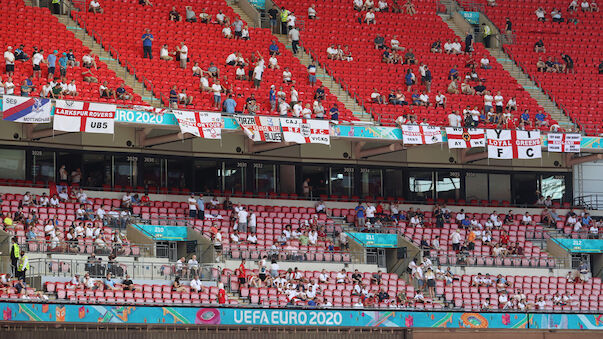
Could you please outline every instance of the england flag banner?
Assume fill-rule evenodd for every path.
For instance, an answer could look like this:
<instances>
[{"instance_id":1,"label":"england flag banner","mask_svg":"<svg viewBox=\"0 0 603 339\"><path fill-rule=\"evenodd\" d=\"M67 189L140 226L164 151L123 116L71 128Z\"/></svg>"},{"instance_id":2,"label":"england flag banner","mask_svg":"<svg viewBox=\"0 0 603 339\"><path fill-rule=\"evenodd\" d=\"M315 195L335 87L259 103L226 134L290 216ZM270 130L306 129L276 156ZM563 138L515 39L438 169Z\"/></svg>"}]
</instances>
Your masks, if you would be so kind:
<instances>
[{"instance_id":1,"label":"england flag banner","mask_svg":"<svg viewBox=\"0 0 603 339\"><path fill-rule=\"evenodd\" d=\"M279 118L262 116L263 117L255 116L239 116L241 115L235 117L247 137L256 142L262 141L269 142L281 142L282 140L281 128Z\"/></svg>"},{"instance_id":2,"label":"england flag banner","mask_svg":"<svg viewBox=\"0 0 603 339\"><path fill-rule=\"evenodd\" d=\"M442 137L440 128L435 126L408 125L407 125L402 125L403 143L406 144L433 144L442 142Z\"/></svg>"},{"instance_id":3,"label":"england flag banner","mask_svg":"<svg viewBox=\"0 0 603 339\"><path fill-rule=\"evenodd\" d=\"M556 152L579 153L581 150L581 140L582 136L579 134L568 134L548 133L548 152Z\"/></svg>"},{"instance_id":4,"label":"england flag banner","mask_svg":"<svg viewBox=\"0 0 603 339\"><path fill-rule=\"evenodd\" d=\"M56 100L54 119L54 130L69 132L80 132L97 133L114 134L114 121L116 109L116 105L62 100Z\"/></svg>"},{"instance_id":5,"label":"england flag banner","mask_svg":"<svg viewBox=\"0 0 603 339\"><path fill-rule=\"evenodd\" d=\"M221 139L221 131L223 124L220 113L200 112L173 110L172 111L176 118L182 133L189 133L198 137L209 139Z\"/></svg>"},{"instance_id":6,"label":"england flag banner","mask_svg":"<svg viewBox=\"0 0 603 339\"><path fill-rule=\"evenodd\" d=\"M534 159L541 158L541 146L540 131L525 131L489 129L487 132L488 158L499 159Z\"/></svg>"},{"instance_id":7,"label":"england flag banner","mask_svg":"<svg viewBox=\"0 0 603 339\"><path fill-rule=\"evenodd\" d=\"M485 147L485 133L483 129L447 127L446 131L448 142L449 149L458 148Z\"/></svg>"},{"instance_id":8,"label":"england flag banner","mask_svg":"<svg viewBox=\"0 0 603 339\"><path fill-rule=\"evenodd\" d=\"M286 142L293 142L301 144L308 143L316 143L330 145L329 124L328 120L313 120L289 118L282 118L280 119L284 140Z\"/></svg>"},{"instance_id":9,"label":"england flag banner","mask_svg":"<svg viewBox=\"0 0 603 339\"><path fill-rule=\"evenodd\" d=\"M51 113L52 105L50 99L4 95L2 100L3 116L3 120L24 123L51 123Z\"/></svg>"}]
</instances>

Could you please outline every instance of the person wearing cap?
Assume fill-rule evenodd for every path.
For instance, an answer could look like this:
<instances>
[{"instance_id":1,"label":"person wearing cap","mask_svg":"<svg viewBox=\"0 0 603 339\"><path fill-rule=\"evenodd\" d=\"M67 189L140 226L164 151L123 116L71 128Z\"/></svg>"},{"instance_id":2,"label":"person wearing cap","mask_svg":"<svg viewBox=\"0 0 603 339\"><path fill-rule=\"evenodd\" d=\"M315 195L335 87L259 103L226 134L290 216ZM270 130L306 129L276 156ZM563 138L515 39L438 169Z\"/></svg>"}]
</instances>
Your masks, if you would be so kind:
<instances>
[{"instance_id":1,"label":"person wearing cap","mask_svg":"<svg viewBox=\"0 0 603 339\"><path fill-rule=\"evenodd\" d=\"M48 78L50 79L54 78L55 69L56 65L58 51L56 50L55 50L50 54L49 54L47 58L48 70Z\"/></svg>"},{"instance_id":2,"label":"person wearing cap","mask_svg":"<svg viewBox=\"0 0 603 339\"><path fill-rule=\"evenodd\" d=\"M15 50L14 55L15 53L15 59L18 60L26 61L29 60L29 57L24 51L25 46L22 44Z\"/></svg>"},{"instance_id":3,"label":"person wearing cap","mask_svg":"<svg viewBox=\"0 0 603 339\"><path fill-rule=\"evenodd\" d=\"M11 77L14 75L14 68L15 56L12 51L12 46L8 46L7 49L4 53L5 67L5 71L8 76Z\"/></svg>"},{"instance_id":4,"label":"person wearing cap","mask_svg":"<svg viewBox=\"0 0 603 339\"><path fill-rule=\"evenodd\" d=\"M60 76L62 77L66 76L66 71L68 63L68 60L67 53L63 52L61 58L58 60L60 68Z\"/></svg>"}]
</instances>

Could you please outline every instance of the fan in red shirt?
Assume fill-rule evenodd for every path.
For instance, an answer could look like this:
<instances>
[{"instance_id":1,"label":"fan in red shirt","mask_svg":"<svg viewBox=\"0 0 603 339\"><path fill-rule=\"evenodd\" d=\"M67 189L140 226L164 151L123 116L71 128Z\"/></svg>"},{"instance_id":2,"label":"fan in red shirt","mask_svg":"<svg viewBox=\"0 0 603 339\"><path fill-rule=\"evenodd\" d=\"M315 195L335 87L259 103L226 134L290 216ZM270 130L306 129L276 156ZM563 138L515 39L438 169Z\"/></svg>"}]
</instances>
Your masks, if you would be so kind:
<instances>
[{"instance_id":1,"label":"fan in red shirt","mask_svg":"<svg viewBox=\"0 0 603 339\"><path fill-rule=\"evenodd\" d=\"M240 93L236 96L235 100L236 104L235 113L243 114L246 103L245 97L244 99Z\"/></svg>"},{"instance_id":2,"label":"fan in red shirt","mask_svg":"<svg viewBox=\"0 0 603 339\"><path fill-rule=\"evenodd\" d=\"M245 263L246 263L245 259L243 259L239 267L238 277L239 281L241 287L246 284L246 272Z\"/></svg>"},{"instance_id":3,"label":"fan in red shirt","mask_svg":"<svg viewBox=\"0 0 603 339\"><path fill-rule=\"evenodd\" d=\"M140 198L141 205L145 206L149 206L150 204L150 199L147 193L146 193Z\"/></svg>"},{"instance_id":4,"label":"fan in red shirt","mask_svg":"<svg viewBox=\"0 0 603 339\"><path fill-rule=\"evenodd\" d=\"M218 286L219 289L218 294L218 303L221 304L225 304L226 302L226 291L225 291L223 283L219 283Z\"/></svg>"}]
</instances>

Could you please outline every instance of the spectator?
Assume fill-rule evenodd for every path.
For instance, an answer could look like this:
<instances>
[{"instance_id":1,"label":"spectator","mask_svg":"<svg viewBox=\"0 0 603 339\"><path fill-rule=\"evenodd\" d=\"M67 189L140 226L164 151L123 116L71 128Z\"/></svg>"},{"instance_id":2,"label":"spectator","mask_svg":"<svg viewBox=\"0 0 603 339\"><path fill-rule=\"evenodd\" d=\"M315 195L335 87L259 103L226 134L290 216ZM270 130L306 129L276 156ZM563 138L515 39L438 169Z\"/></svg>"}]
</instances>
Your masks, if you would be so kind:
<instances>
[{"instance_id":1,"label":"spectator","mask_svg":"<svg viewBox=\"0 0 603 339\"><path fill-rule=\"evenodd\" d=\"M42 63L46 63L48 62L44 60L43 54L43 50L40 49L37 53L34 54L32 58L33 72L33 77L36 78L40 78L41 76L41 68L40 64Z\"/></svg>"},{"instance_id":2,"label":"spectator","mask_svg":"<svg viewBox=\"0 0 603 339\"><path fill-rule=\"evenodd\" d=\"M308 17L311 21L312 20L316 19L316 11L315 6L316 5L312 4L308 7Z\"/></svg>"},{"instance_id":3,"label":"spectator","mask_svg":"<svg viewBox=\"0 0 603 339\"><path fill-rule=\"evenodd\" d=\"M189 208L189 217L192 218L196 218L197 214L197 201L194 196L194 194L191 194L187 201Z\"/></svg>"},{"instance_id":4,"label":"spectator","mask_svg":"<svg viewBox=\"0 0 603 339\"><path fill-rule=\"evenodd\" d=\"M184 87L178 95L178 103L186 106L192 105L193 100L193 96L187 94L185 89Z\"/></svg>"},{"instance_id":5,"label":"spectator","mask_svg":"<svg viewBox=\"0 0 603 339\"><path fill-rule=\"evenodd\" d=\"M5 67L5 71L9 78L13 76L15 67L14 68L15 56L12 51L12 46L8 46L6 51L4 53Z\"/></svg>"},{"instance_id":6,"label":"spectator","mask_svg":"<svg viewBox=\"0 0 603 339\"><path fill-rule=\"evenodd\" d=\"M131 95L127 93L126 89L125 88L125 83L122 82L121 84L115 91L117 99L122 100L129 100L131 99Z\"/></svg>"},{"instance_id":7,"label":"spectator","mask_svg":"<svg viewBox=\"0 0 603 339\"><path fill-rule=\"evenodd\" d=\"M294 27L292 27L288 34L289 41L291 41L293 54L297 54L300 38L300 32Z\"/></svg>"},{"instance_id":8,"label":"spectator","mask_svg":"<svg viewBox=\"0 0 603 339\"><path fill-rule=\"evenodd\" d=\"M224 89L220 84L220 80L216 79L211 87L211 91L213 92L213 96L214 100L213 105L214 108L219 109L221 104L221 94L224 90Z\"/></svg>"},{"instance_id":9,"label":"spectator","mask_svg":"<svg viewBox=\"0 0 603 339\"><path fill-rule=\"evenodd\" d=\"M185 6L185 20L190 23L197 22L196 14L192 8L191 6ZM170 11L170 18L172 17L172 13ZM178 16L179 18L179 13Z\"/></svg>"},{"instance_id":10,"label":"spectator","mask_svg":"<svg viewBox=\"0 0 603 339\"><path fill-rule=\"evenodd\" d=\"M574 67L574 63L572 58L568 55L562 52L561 57L565 63L565 72L575 74Z\"/></svg>"},{"instance_id":11,"label":"spectator","mask_svg":"<svg viewBox=\"0 0 603 339\"><path fill-rule=\"evenodd\" d=\"M147 28L142 36L143 48L143 58L147 58L152 59L152 43L154 39L153 35L150 33L150 29Z\"/></svg>"},{"instance_id":12,"label":"spectator","mask_svg":"<svg viewBox=\"0 0 603 339\"><path fill-rule=\"evenodd\" d=\"M534 51L537 53L546 53L546 49L543 41L541 37L534 45Z\"/></svg>"},{"instance_id":13,"label":"spectator","mask_svg":"<svg viewBox=\"0 0 603 339\"><path fill-rule=\"evenodd\" d=\"M180 63L180 67L185 70L187 66L188 56L188 47L186 46L184 41L180 42L180 46L176 48L178 59Z\"/></svg>"},{"instance_id":14,"label":"spectator","mask_svg":"<svg viewBox=\"0 0 603 339\"><path fill-rule=\"evenodd\" d=\"M173 58L170 54L167 44L164 44L161 49L160 52L160 59L163 60L168 61L172 61L173 59Z\"/></svg>"},{"instance_id":15,"label":"spectator","mask_svg":"<svg viewBox=\"0 0 603 339\"><path fill-rule=\"evenodd\" d=\"M364 21L367 24L376 24L375 15L374 11L375 10L371 9L365 14Z\"/></svg>"}]
</instances>

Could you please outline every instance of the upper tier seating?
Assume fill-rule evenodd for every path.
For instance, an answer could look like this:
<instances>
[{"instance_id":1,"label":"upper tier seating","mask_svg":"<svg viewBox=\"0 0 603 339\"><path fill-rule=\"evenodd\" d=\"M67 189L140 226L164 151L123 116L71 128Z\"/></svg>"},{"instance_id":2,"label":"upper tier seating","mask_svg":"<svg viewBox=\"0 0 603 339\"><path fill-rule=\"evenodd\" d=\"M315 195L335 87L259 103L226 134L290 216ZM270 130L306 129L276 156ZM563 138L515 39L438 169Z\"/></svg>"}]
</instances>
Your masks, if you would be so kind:
<instances>
[{"instance_id":1,"label":"upper tier seating","mask_svg":"<svg viewBox=\"0 0 603 339\"><path fill-rule=\"evenodd\" d=\"M466 67L467 55L456 56L430 52L431 44L439 38L443 46L446 41L458 38L435 12L436 1L414 1L417 12L413 17L403 13L376 13L376 25L359 24L357 19L360 14L363 19L366 12L358 12L353 9L353 2L348 0L339 0L316 3L317 20L306 20L308 7L315 1L279 0L277 4L295 12L299 20L303 22L304 30L301 38L304 46L339 82L348 86L350 92L363 101L376 119L385 125L393 125L396 117L402 114L415 114L420 122L425 118L429 124L448 126L447 116L451 110L457 110L460 114L468 106L476 106L482 111L484 106L483 97L477 95L447 94L449 70L456 65L461 80L470 69ZM505 105L511 97L516 97L518 111L513 112L516 119L524 109L529 109L532 120L535 114L544 111L536 102L502 67L481 44L475 43L474 59L478 64L483 56L487 56L493 69L488 70L477 68L478 76L484 79L484 84L493 95L501 91ZM413 90L422 91L426 88L420 84L420 74L418 70L419 63L425 63L431 70L433 78L429 102L434 103L438 90L446 95L448 103L445 109L441 108L376 104L370 102L374 87L386 99L391 89L401 89L409 103L412 93L406 90L404 75L410 67L417 78L417 85L413 86ZM382 51L375 48L374 39L379 34L385 38L385 43L388 47L393 36L397 35L401 47L413 49L417 64L412 66L396 64L387 64L382 61ZM326 50L331 44L348 46L352 53L353 61L335 61L327 58ZM548 118L549 124L555 124L554 120ZM491 124L480 126L494 127Z\"/></svg>"},{"instance_id":2,"label":"upper tier seating","mask_svg":"<svg viewBox=\"0 0 603 339\"><path fill-rule=\"evenodd\" d=\"M597 72L603 50L601 45L592 41L600 41L603 36L603 27L601 23L601 12L583 12L580 8L575 12L568 11L569 0L553 0L542 3L517 0L499 1L496 7L486 6L487 0L480 0L486 14L500 30L504 30L507 16L511 19L514 37L513 43L504 46L506 50L523 68L567 113L587 135L597 135L603 132L603 121L600 109L602 104L600 92L603 85L603 76ZM538 72L536 64L540 57L545 62L550 55L562 64L561 53L567 54L573 59L575 73L548 73ZM552 21L551 12L555 7L561 10L565 22L557 23ZM543 40L547 53L536 53L533 46L539 39ZM546 22L538 22L535 12L541 5L546 13ZM577 19L578 23L568 23L568 19ZM578 1L579 8L582 1Z\"/></svg>"},{"instance_id":3,"label":"upper tier seating","mask_svg":"<svg viewBox=\"0 0 603 339\"><path fill-rule=\"evenodd\" d=\"M103 1L104 14L96 14L84 11L72 13L78 22L97 32L103 39L105 45L115 48L120 53L120 60L132 64L139 77L144 77L152 83L155 96L163 96L165 105L172 86L176 85L179 91L184 87L194 98L191 108L207 110L213 110L213 95L207 92L199 93L199 78L192 76L191 68L197 61L203 70L207 70L212 61L219 69L221 85L246 98L254 94L259 106L259 114L278 114L270 111L269 94L270 85L275 85L277 90L282 85L287 94L291 85L283 83L282 71L285 67L289 67L299 95L299 99L303 104L312 103L315 90L309 83L306 68L267 29L249 28L250 41L224 39L221 26L216 22L215 15L221 10L232 22L239 16L223 1L210 1L188 0L184 1L166 0L153 1L153 7L139 6L124 6L122 1L114 0ZM278 58L279 69L275 70L266 68L263 77L261 87L256 90L251 82L235 79L235 67L224 65L228 55L234 52L240 51L248 64L253 53L260 52L268 66L269 48L272 40L276 40L281 54ZM181 69L176 61L159 60L159 51L164 44L168 44L170 52L180 45L180 41L185 41L188 48L190 61L186 69ZM199 22L194 23L169 21L168 14L175 5L177 10L184 17L185 6L191 6L198 16L205 7L212 18L212 23L206 24ZM323 104L327 112L335 102L339 105L339 120L357 120L348 109L326 90L327 94ZM153 49L154 60L143 58L141 36L148 27L154 36ZM246 73L252 68L245 66ZM227 97L222 94L222 101ZM119 31L113 28L120 26Z\"/></svg>"},{"instance_id":4,"label":"upper tier seating","mask_svg":"<svg viewBox=\"0 0 603 339\"><path fill-rule=\"evenodd\" d=\"M24 51L30 59L26 61L16 60L15 65L15 71L12 81L15 86L15 95L20 95L22 81L33 74L32 63L33 48L37 47L44 51L44 59L56 49L59 53L57 58L61 58L63 52L67 52L72 49L77 61L81 63L82 56L90 51L80 40L53 16L47 8L40 8L25 6L22 0L9 0L3 2L0 15L3 19L0 25L3 33L0 37L0 45L4 53L10 45L13 49L13 54L20 44L25 45ZM116 89L123 81L96 56L95 60L99 70L92 69L92 73L97 77L98 83L83 82L82 72L88 69L81 66L68 67L66 75L67 81L75 80L78 96L64 96L65 99L115 103L122 104L143 104L141 97L133 93L132 89L126 86L127 93L133 94L132 100L101 99L99 95L99 87L104 81L108 81L108 87ZM47 64L41 64L41 78L32 80L36 87L31 96L39 96L40 91L47 82ZM55 76L59 77L59 64L57 59L56 67ZM2 82L7 82L7 76L2 73Z\"/></svg>"}]
</instances>

